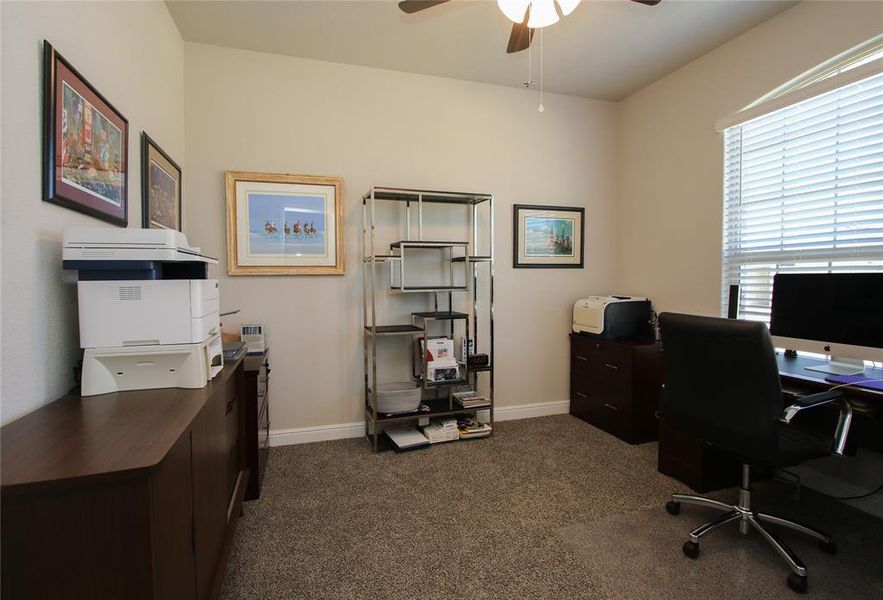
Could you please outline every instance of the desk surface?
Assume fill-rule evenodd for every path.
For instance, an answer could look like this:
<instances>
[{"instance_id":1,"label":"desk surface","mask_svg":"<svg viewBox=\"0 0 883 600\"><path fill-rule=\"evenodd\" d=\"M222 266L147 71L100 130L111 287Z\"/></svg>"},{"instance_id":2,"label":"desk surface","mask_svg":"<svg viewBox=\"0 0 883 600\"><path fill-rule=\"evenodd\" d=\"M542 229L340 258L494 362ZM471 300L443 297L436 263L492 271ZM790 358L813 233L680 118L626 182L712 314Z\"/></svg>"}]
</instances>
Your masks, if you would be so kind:
<instances>
[{"instance_id":1,"label":"desk surface","mask_svg":"<svg viewBox=\"0 0 883 600\"><path fill-rule=\"evenodd\" d=\"M804 385L809 388L822 389L828 389L840 384L831 383L825 380L826 374L815 371L806 370L806 367L823 363L823 360L803 357L790 358L786 357L781 353L777 353L777 360L780 375L784 384L795 384ZM854 386L841 386L840 389L851 397L872 401L876 405L883 409L883 392ZM865 373L868 379L878 379L883 378L883 370L866 368Z\"/></svg>"},{"instance_id":2,"label":"desk surface","mask_svg":"<svg viewBox=\"0 0 883 600\"><path fill-rule=\"evenodd\" d=\"M0 470L3 479L1 489L5 493L14 486L49 482L151 468L160 462L188 427L213 393L222 390L242 359L226 364L218 376L201 389L184 389L174 388L118 392L86 397L70 395L50 403L0 428Z\"/></svg>"}]
</instances>

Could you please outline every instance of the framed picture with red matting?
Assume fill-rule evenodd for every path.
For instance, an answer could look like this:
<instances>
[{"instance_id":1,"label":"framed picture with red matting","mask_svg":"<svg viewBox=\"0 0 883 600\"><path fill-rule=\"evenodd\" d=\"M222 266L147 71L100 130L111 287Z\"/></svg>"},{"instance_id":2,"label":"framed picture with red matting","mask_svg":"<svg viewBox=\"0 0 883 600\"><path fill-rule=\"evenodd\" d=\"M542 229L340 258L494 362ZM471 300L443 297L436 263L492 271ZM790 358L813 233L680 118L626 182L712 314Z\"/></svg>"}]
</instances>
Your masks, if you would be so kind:
<instances>
[{"instance_id":1,"label":"framed picture with red matting","mask_svg":"<svg viewBox=\"0 0 883 600\"><path fill-rule=\"evenodd\" d=\"M128 140L128 121L65 59L44 39L43 63L44 75L43 104L43 200L85 213L121 226L127 226Z\"/></svg>"}]
</instances>

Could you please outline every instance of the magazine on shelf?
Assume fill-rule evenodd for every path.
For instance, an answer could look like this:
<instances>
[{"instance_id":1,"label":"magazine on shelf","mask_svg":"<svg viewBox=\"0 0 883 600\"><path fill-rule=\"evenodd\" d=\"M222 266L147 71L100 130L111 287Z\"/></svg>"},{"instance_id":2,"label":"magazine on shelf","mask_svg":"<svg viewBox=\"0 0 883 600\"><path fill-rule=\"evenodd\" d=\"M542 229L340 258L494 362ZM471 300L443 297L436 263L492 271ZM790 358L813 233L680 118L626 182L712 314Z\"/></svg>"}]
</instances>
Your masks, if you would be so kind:
<instances>
[{"instance_id":1,"label":"magazine on shelf","mask_svg":"<svg viewBox=\"0 0 883 600\"><path fill-rule=\"evenodd\" d=\"M462 392L454 392L452 395L456 402L465 408L471 408L489 406L490 402L488 398L474 391L466 391Z\"/></svg>"},{"instance_id":2,"label":"magazine on shelf","mask_svg":"<svg viewBox=\"0 0 883 600\"><path fill-rule=\"evenodd\" d=\"M454 342L447 337L429 339L426 343L427 362L437 361L442 362L455 362L454 353Z\"/></svg>"},{"instance_id":3,"label":"magazine on shelf","mask_svg":"<svg viewBox=\"0 0 883 600\"><path fill-rule=\"evenodd\" d=\"M482 423L477 420L470 417L469 417L458 420L458 427L460 439L476 438L489 436L492 431L492 426L486 423Z\"/></svg>"}]
</instances>

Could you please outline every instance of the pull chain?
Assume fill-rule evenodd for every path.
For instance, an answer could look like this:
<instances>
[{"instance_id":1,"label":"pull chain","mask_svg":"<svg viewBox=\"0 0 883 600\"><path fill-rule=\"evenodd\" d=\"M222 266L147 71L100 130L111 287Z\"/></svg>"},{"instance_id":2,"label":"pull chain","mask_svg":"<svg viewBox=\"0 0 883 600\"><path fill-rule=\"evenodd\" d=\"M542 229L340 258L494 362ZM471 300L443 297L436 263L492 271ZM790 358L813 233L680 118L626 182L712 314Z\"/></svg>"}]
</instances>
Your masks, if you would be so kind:
<instances>
[{"instance_id":1,"label":"pull chain","mask_svg":"<svg viewBox=\"0 0 883 600\"><path fill-rule=\"evenodd\" d=\"M543 94L543 33L544 29L540 28L540 74L539 81L540 79L539 92L539 105L538 110L540 113L544 113Z\"/></svg>"}]
</instances>

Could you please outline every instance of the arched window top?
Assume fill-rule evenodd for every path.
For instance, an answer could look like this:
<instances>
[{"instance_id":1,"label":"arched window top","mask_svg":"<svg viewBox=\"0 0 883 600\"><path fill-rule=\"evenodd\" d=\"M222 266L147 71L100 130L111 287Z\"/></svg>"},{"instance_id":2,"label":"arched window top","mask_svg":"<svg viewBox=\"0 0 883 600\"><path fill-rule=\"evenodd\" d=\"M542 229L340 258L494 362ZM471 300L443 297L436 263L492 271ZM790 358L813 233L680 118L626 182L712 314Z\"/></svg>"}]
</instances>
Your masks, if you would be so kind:
<instances>
[{"instance_id":1,"label":"arched window top","mask_svg":"<svg viewBox=\"0 0 883 600\"><path fill-rule=\"evenodd\" d=\"M744 110L754 107L794 91L802 89L821 81L841 74L861 66L883 58L883 33L855 47L828 60L775 89L748 105Z\"/></svg>"},{"instance_id":2,"label":"arched window top","mask_svg":"<svg viewBox=\"0 0 883 600\"><path fill-rule=\"evenodd\" d=\"M830 59L771 91L734 114L717 122L714 127L718 131L723 131L728 128L748 121L848 84L883 72L883 33L853 48Z\"/></svg>"}]
</instances>

